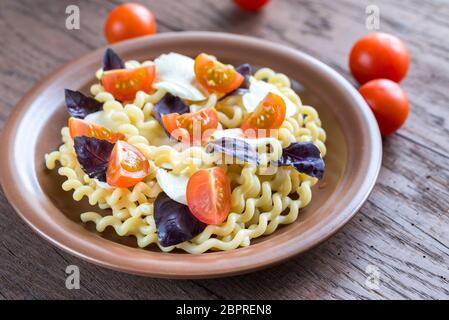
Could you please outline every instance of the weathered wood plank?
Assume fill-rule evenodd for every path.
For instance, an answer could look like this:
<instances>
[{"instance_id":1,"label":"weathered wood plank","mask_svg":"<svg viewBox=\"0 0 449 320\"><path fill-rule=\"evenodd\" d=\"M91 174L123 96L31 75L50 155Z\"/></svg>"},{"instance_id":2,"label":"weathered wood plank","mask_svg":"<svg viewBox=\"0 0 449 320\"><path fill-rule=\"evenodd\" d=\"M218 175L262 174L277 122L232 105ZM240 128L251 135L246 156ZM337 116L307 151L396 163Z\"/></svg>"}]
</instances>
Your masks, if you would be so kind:
<instances>
[{"instance_id":1,"label":"weathered wood plank","mask_svg":"<svg viewBox=\"0 0 449 320\"><path fill-rule=\"evenodd\" d=\"M150 279L119 273L92 265L52 247L23 223L0 192L0 240L0 298L139 298L183 298L187 299L210 298L327 298L332 299L449 298L449 228L449 147L448 100L449 66L448 59L449 5L447 1L383 1L375 1L381 9L381 30L399 35L410 48L413 62L410 72L403 85L411 100L412 110L405 127L384 142L383 168L376 188L358 215L337 234L322 245L299 257L273 268L251 274L226 279L183 281ZM300 49L321 59L351 80L347 67L347 55L353 42L367 31L365 27L365 7L373 1L274 0L264 12L249 14L236 9L230 1L196 0L142 1L152 9L157 19L159 31L203 30L232 32L262 37ZM0 30L9 30L0 35L0 128L21 96L51 70L105 43L102 33L102 24L109 10L121 1L95 1L5 0L0 3ZM65 30L65 7L76 2L81 8L81 30ZM65 289L65 267L71 263L81 268L81 290ZM368 264L379 268L381 281L379 290L371 290L365 284Z\"/></svg>"}]
</instances>

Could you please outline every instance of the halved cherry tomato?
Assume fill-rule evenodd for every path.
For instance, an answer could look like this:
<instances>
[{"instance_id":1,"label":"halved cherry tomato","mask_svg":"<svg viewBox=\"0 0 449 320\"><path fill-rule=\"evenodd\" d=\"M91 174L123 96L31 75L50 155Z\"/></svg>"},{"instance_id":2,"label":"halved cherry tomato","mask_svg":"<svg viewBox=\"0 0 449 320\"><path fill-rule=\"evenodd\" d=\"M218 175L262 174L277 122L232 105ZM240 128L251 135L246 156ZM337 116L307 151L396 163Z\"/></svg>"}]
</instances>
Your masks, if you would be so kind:
<instances>
[{"instance_id":1,"label":"halved cherry tomato","mask_svg":"<svg viewBox=\"0 0 449 320\"><path fill-rule=\"evenodd\" d=\"M258 106L244 121L241 127L245 135L253 137L268 136L270 135L270 129L279 129L285 119L286 107L284 100L279 95L272 93L268 93Z\"/></svg>"},{"instance_id":2,"label":"halved cherry tomato","mask_svg":"<svg viewBox=\"0 0 449 320\"><path fill-rule=\"evenodd\" d=\"M409 51L403 42L396 36L389 34L375 32L362 37L355 44L351 50L349 61L349 66L352 74L359 83L363 84L371 80L382 78L389 79L396 82L400 82L405 76L408 70L410 60Z\"/></svg>"},{"instance_id":3,"label":"halved cherry tomato","mask_svg":"<svg viewBox=\"0 0 449 320\"><path fill-rule=\"evenodd\" d=\"M106 38L109 43L114 43L123 40L141 36L154 34L156 31L156 23L153 15L145 6L134 3L125 3L113 9L108 16L104 26L104 33Z\"/></svg>"},{"instance_id":4,"label":"halved cherry tomato","mask_svg":"<svg viewBox=\"0 0 449 320\"><path fill-rule=\"evenodd\" d=\"M117 69L104 72L101 82L105 90L113 95L116 100L125 101L133 100L138 91L150 92L152 88L152 84L155 77L155 66L153 65L129 69Z\"/></svg>"},{"instance_id":5,"label":"halved cherry tomato","mask_svg":"<svg viewBox=\"0 0 449 320\"><path fill-rule=\"evenodd\" d=\"M107 128L97 124L91 123L90 122L72 117L70 117L68 121L68 125L70 133L72 139L78 136L82 136L93 137L100 139L107 140L113 143L126 137L123 134L114 132Z\"/></svg>"},{"instance_id":6,"label":"halved cherry tomato","mask_svg":"<svg viewBox=\"0 0 449 320\"><path fill-rule=\"evenodd\" d=\"M207 224L219 224L225 221L230 212L231 188L227 178L223 169L218 167L207 169L202 169L196 172L190 177L187 185L186 198L189 209L194 216L199 220Z\"/></svg>"},{"instance_id":7,"label":"halved cherry tomato","mask_svg":"<svg viewBox=\"0 0 449 320\"><path fill-rule=\"evenodd\" d=\"M218 125L218 116L217 111L213 108L207 108L196 112L181 114L175 113L164 115L162 118L163 124L165 128L172 136L178 140L194 142L204 141L211 135Z\"/></svg>"},{"instance_id":8,"label":"halved cherry tomato","mask_svg":"<svg viewBox=\"0 0 449 320\"><path fill-rule=\"evenodd\" d=\"M409 111L409 105L407 96L398 84L388 79L379 79L370 81L362 86L359 90L360 93L364 98L373 112L378 123L381 134L385 137L386 136L393 133L401 127L407 118Z\"/></svg>"},{"instance_id":9,"label":"halved cherry tomato","mask_svg":"<svg viewBox=\"0 0 449 320\"><path fill-rule=\"evenodd\" d=\"M109 162L107 173L107 183L112 186L124 188L133 186L149 175L149 162L141 152L134 146L124 141L117 141L112 151Z\"/></svg>"},{"instance_id":10,"label":"halved cherry tomato","mask_svg":"<svg viewBox=\"0 0 449 320\"><path fill-rule=\"evenodd\" d=\"M197 81L203 87L210 92L227 93L237 89L241 85L244 80L243 76L235 70L233 66L224 64L218 61L213 56L202 53L196 57L195 62L194 69Z\"/></svg>"}]
</instances>

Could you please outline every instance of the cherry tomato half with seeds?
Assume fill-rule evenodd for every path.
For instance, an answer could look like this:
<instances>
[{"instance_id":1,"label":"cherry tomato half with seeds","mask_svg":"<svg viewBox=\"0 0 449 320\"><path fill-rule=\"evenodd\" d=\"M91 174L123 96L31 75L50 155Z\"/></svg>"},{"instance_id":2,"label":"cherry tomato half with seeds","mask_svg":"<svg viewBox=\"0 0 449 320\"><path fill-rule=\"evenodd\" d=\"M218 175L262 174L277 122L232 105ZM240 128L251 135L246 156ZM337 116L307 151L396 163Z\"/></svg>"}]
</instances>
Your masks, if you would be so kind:
<instances>
[{"instance_id":1,"label":"cherry tomato half with seeds","mask_svg":"<svg viewBox=\"0 0 449 320\"><path fill-rule=\"evenodd\" d=\"M150 171L148 161L142 153L134 146L124 141L117 141L112 151L110 158L106 176L107 178L107 183L112 186L123 188L132 187L149 175Z\"/></svg>"},{"instance_id":2,"label":"cherry tomato half with seeds","mask_svg":"<svg viewBox=\"0 0 449 320\"><path fill-rule=\"evenodd\" d=\"M106 91L112 94L114 98L120 101L126 101L133 100L138 91L150 92L152 90L152 86L155 76L155 68L154 64L149 66L145 66L129 69L117 69L104 72L101 81L102 85Z\"/></svg>"},{"instance_id":3,"label":"cherry tomato half with seeds","mask_svg":"<svg viewBox=\"0 0 449 320\"><path fill-rule=\"evenodd\" d=\"M407 96L397 83L387 79L376 79L364 84L359 90L360 94L362 95L373 112L378 123L382 136L386 136L391 134L400 128L406 120L409 112L409 105Z\"/></svg>"},{"instance_id":4,"label":"cherry tomato half with seeds","mask_svg":"<svg viewBox=\"0 0 449 320\"><path fill-rule=\"evenodd\" d=\"M119 41L142 36L154 34L156 31L156 23L153 15L145 6L134 3L125 3L114 8L110 13L106 20L104 27L104 33L106 38L109 43L114 43Z\"/></svg>"},{"instance_id":5,"label":"cherry tomato half with seeds","mask_svg":"<svg viewBox=\"0 0 449 320\"><path fill-rule=\"evenodd\" d=\"M217 127L218 125L218 116L217 111L213 108L207 108L196 112L181 114L175 113L164 115L161 119L166 130L175 138L182 141L198 142L207 140Z\"/></svg>"},{"instance_id":6,"label":"cherry tomato half with seeds","mask_svg":"<svg viewBox=\"0 0 449 320\"><path fill-rule=\"evenodd\" d=\"M226 93L230 92L238 88L244 80L243 76L235 70L233 66L224 64L218 61L213 56L202 53L196 57L194 67L195 75L199 84L209 92Z\"/></svg>"},{"instance_id":7,"label":"cherry tomato half with seeds","mask_svg":"<svg viewBox=\"0 0 449 320\"><path fill-rule=\"evenodd\" d=\"M114 132L107 128L100 125L83 120L78 118L70 117L68 121L68 125L70 134L73 140L76 136L81 136L94 137L100 139L107 140L112 143L125 138L123 134Z\"/></svg>"},{"instance_id":8,"label":"cherry tomato half with seeds","mask_svg":"<svg viewBox=\"0 0 449 320\"><path fill-rule=\"evenodd\" d=\"M241 126L241 128L247 137L253 137L270 136L270 129L279 129L285 119L286 107L284 100L279 95L272 93L268 93L258 106L244 121Z\"/></svg>"},{"instance_id":9,"label":"cherry tomato half with seeds","mask_svg":"<svg viewBox=\"0 0 449 320\"><path fill-rule=\"evenodd\" d=\"M230 211L231 191L230 184L223 169L218 167L207 169L202 169L195 172L189 179L186 194L187 204L192 214L199 220L207 224L220 224L225 221L228 216Z\"/></svg>"},{"instance_id":10,"label":"cherry tomato half with seeds","mask_svg":"<svg viewBox=\"0 0 449 320\"><path fill-rule=\"evenodd\" d=\"M352 74L359 83L363 84L371 80L383 78L384 79L389 79L396 82L400 82L405 76L408 70L410 59L409 51L403 42L395 36L384 33L371 33L359 39L352 48L349 59L349 66Z\"/></svg>"},{"instance_id":11,"label":"cherry tomato half with seeds","mask_svg":"<svg viewBox=\"0 0 449 320\"><path fill-rule=\"evenodd\" d=\"M235 3L241 8L248 11L255 11L260 9L264 6L270 2L270 0L234 0Z\"/></svg>"}]
</instances>

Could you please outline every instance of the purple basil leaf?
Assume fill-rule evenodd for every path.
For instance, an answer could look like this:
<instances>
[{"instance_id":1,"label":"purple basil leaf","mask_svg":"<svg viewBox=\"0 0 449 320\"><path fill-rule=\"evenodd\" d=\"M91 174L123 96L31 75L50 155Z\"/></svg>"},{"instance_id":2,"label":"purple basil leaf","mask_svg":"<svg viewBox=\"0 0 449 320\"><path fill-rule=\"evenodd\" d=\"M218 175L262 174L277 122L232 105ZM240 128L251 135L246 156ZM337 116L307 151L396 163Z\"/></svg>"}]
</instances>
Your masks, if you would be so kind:
<instances>
[{"instance_id":1,"label":"purple basil leaf","mask_svg":"<svg viewBox=\"0 0 449 320\"><path fill-rule=\"evenodd\" d=\"M109 162L109 159L114 146L114 144L106 140L99 139L92 137L80 136L74 138L74 148L79 162L84 172L91 178L95 178L102 182L106 182L106 173Z\"/></svg>"},{"instance_id":2,"label":"purple basil leaf","mask_svg":"<svg viewBox=\"0 0 449 320\"><path fill-rule=\"evenodd\" d=\"M162 116L167 114L174 113L182 114L190 112L189 108L180 98L173 95L167 92L164 97L154 106L155 117L169 137L170 135L166 130L163 124L162 120Z\"/></svg>"},{"instance_id":3,"label":"purple basil leaf","mask_svg":"<svg viewBox=\"0 0 449 320\"><path fill-rule=\"evenodd\" d=\"M293 166L300 172L311 176L320 179L322 178L324 171L324 162L321 157L319 149L311 142L294 142L284 149L281 157L278 161L278 166Z\"/></svg>"},{"instance_id":4,"label":"purple basil leaf","mask_svg":"<svg viewBox=\"0 0 449 320\"><path fill-rule=\"evenodd\" d=\"M125 65L123 61L118 54L113 51L112 49L108 48L107 48L104 54L103 59L103 71L105 71L117 69L124 69Z\"/></svg>"},{"instance_id":5,"label":"purple basil leaf","mask_svg":"<svg viewBox=\"0 0 449 320\"><path fill-rule=\"evenodd\" d=\"M232 138L224 137L219 139L209 142L207 146L206 151L211 153L216 152L223 153L227 155L232 156L239 159L249 163L259 164L259 158L258 154L254 148L248 143L241 139Z\"/></svg>"},{"instance_id":6,"label":"purple basil leaf","mask_svg":"<svg viewBox=\"0 0 449 320\"><path fill-rule=\"evenodd\" d=\"M226 95L222 98L219 100L221 100L228 97L232 96L236 96L238 95L242 96L250 91L248 90L250 89L242 88L237 88Z\"/></svg>"},{"instance_id":7,"label":"purple basil leaf","mask_svg":"<svg viewBox=\"0 0 449 320\"><path fill-rule=\"evenodd\" d=\"M157 197L154 203L154 217L157 229L158 237L160 244L165 247L175 245L191 239L198 234L203 231L206 225L194 217L186 205L177 202L168 197L163 191Z\"/></svg>"},{"instance_id":8,"label":"purple basil leaf","mask_svg":"<svg viewBox=\"0 0 449 320\"><path fill-rule=\"evenodd\" d=\"M91 97L86 96L78 91L73 91L65 88L65 101L69 114L73 117L83 119L89 114L102 110L102 103L98 102L98 101Z\"/></svg>"},{"instance_id":9,"label":"purple basil leaf","mask_svg":"<svg viewBox=\"0 0 449 320\"><path fill-rule=\"evenodd\" d=\"M245 63L235 68L235 70L241 74L245 79L240 87L241 88L248 89L250 84L249 79L249 78L251 74L251 69L252 69L250 64Z\"/></svg>"}]
</instances>

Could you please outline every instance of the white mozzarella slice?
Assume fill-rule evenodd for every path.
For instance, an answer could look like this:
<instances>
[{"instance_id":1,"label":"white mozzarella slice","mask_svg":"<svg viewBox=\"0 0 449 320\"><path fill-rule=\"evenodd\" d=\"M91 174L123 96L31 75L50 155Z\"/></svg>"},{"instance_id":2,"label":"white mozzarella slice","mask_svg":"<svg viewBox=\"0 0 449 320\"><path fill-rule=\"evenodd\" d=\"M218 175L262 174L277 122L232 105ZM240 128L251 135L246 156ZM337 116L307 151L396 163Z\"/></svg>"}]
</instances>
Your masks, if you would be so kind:
<instances>
[{"instance_id":1,"label":"white mozzarella slice","mask_svg":"<svg viewBox=\"0 0 449 320\"><path fill-rule=\"evenodd\" d=\"M97 124L107 128L113 131L118 131L118 125L114 123L114 121L108 115L105 111L97 111L99 112L95 112L88 115L84 118L85 121Z\"/></svg>"},{"instance_id":2,"label":"white mozzarella slice","mask_svg":"<svg viewBox=\"0 0 449 320\"><path fill-rule=\"evenodd\" d=\"M189 178L184 175L175 175L163 169L159 168L156 172L156 178L159 185L164 192L173 200L182 204L187 205L186 195L187 185Z\"/></svg>"},{"instance_id":3,"label":"white mozzarella slice","mask_svg":"<svg viewBox=\"0 0 449 320\"><path fill-rule=\"evenodd\" d=\"M169 162L165 162L160 165L162 169L163 168L166 169L171 170L173 169L173 165Z\"/></svg>"},{"instance_id":4,"label":"white mozzarella slice","mask_svg":"<svg viewBox=\"0 0 449 320\"><path fill-rule=\"evenodd\" d=\"M272 137L254 138L248 138L244 136L243 131L239 128L231 128L233 129L216 130L212 136L213 139L217 140L221 138L231 138L240 139L244 141L250 145L258 152L269 152L262 146L268 145L272 145L272 148L276 149L276 145L280 145L277 139ZM262 149L259 148L262 147Z\"/></svg>"},{"instance_id":5,"label":"white mozzarella slice","mask_svg":"<svg viewBox=\"0 0 449 320\"><path fill-rule=\"evenodd\" d=\"M297 110L297 106L275 86L271 84L261 80L257 80L253 77L250 77L250 83L249 92L243 95L242 101L244 106L248 112L253 112L268 93L273 93L279 95L284 101L286 105L286 117L290 117L294 115Z\"/></svg>"},{"instance_id":6,"label":"white mozzarella slice","mask_svg":"<svg viewBox=\"0 0 449 320\"><path fill-rule=\"evenodd\" d=\"M152 87L159 89L163 89L172 94L183 99L194 101L201 101L207 98L202 94L200 90L193 85L195 77L194 70L194 60L189 57L175 53L170 53L168 54L163 54L154 61L156 68L156 80Z\"/></svg>"},{"instance_id":7,"label":"white mozzarella slice","mask_svg":"<svg viewBox=\"0 0 449 320\"><path fill-rule=\"evenodd\" d=\"M244 136L243 131L239 128L230 128L232 129L217 130L212 134L212 138L214 139L227 138L244 138Z\"/></svg>"}]
</instances>

